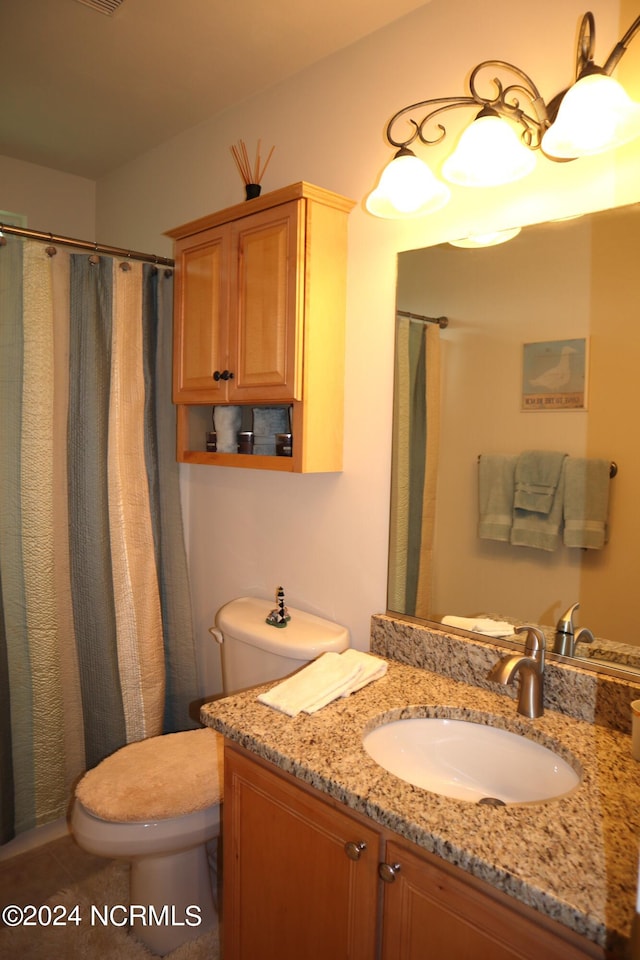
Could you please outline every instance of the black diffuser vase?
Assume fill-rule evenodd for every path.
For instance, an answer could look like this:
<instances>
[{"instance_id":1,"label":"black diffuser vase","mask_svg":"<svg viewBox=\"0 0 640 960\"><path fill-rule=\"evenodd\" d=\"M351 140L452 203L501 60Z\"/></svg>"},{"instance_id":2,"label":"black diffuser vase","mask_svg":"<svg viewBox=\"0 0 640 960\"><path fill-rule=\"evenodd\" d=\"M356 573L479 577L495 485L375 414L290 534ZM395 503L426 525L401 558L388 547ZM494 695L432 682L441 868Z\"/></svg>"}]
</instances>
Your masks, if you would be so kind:
<instances>
[{"instance_id":1,"label":"black diffuser vase","mask_svg":"<svg viewBox=\"0 0 640 960\"><path fill-rule=\"evenodd\" d=\"M246 195L246 199L248 200L256 198L260 195L261 191L261 184L255 183L246 183L245 186Z\"/></svg>"}]
</instances>

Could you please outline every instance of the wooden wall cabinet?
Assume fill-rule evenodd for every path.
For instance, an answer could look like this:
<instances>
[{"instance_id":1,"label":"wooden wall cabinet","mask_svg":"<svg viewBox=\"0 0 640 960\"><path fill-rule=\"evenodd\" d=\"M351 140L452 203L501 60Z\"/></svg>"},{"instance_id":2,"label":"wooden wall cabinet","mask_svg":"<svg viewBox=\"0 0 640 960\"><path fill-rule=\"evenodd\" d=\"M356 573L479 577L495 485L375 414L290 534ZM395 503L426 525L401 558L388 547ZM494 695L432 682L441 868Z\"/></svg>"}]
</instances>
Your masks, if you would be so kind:
<instances>
[{"instance_id":1,"label":"wooden wall cabinet","mask_svg":"<svg viewBox=\"0 0 640 960\"><path fill-rule=\"evenodd\" d=\"M168 231L174 241L175 279L173 401L178 405L177 456L179 461L304 472L341 470L344 387L344 321L346 292L347 216L354 203L343 197L301 182ZM206 431L210 429L212 405L291 405L292 411L293 452L292 458L206 453Z\"/></svg>"},{"instance_id":2,"label":"wooden wall cabinet","mask_svg":"<svg viewBox=\"0 0 640 960\"><path fill-rule=\"evenodd\" d=\"M298 960L441 960L581 960L606 956L600 948L453 866L401 839L273 766L228 743L225 750L223 841L223 943L225 960L254 960L258 957Z\"/></svg>"}]
</instances>

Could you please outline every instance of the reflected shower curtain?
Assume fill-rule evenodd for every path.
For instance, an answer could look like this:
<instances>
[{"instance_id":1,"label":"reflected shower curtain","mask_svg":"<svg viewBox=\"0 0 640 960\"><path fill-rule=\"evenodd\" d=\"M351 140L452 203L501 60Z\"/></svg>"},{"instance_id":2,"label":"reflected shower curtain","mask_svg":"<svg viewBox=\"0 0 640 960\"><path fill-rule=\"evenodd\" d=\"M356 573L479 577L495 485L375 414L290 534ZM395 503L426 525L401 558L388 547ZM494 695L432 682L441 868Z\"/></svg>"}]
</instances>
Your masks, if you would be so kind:
<instances>
[{"instance_id":1,"label":"reflected shower curtain","mask_svg":"<svg viewBox=\"0 0 640 960\"><path fill-rule=\"evenodd\" d=\"M80 254L11 236L0 250L0 842L65 814L78 775L127 742L192 726L187 706L197 695L194 647L175 454L175 416L171 401L172 272L137 262Z\"/></svg>"},{"instance_id":2,"label":"reflected shower curtain","mask_svg":"<svg viewBox=\"0 0 640 960\"><path fill-rule=\"evenodd\" d=\"M430 609L432 558L435 528L436 483L439 448L440 398L440 326L398 316L396 330L394 402L394 438L392 455L391 523L388 606L390 610L418 617L427 617Z\"/></svg>"}]
</instances>

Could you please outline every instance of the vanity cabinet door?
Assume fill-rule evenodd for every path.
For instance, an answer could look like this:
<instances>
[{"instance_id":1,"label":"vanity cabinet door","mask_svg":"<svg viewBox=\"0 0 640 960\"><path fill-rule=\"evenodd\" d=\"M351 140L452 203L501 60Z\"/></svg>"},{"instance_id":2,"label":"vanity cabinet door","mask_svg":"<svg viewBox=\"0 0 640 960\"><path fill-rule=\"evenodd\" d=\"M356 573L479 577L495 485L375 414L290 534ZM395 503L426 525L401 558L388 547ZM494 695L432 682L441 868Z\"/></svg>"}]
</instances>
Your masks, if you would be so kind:
<instances>
[{"instance_id":1,"label":"vanity cabinet door","mask_svg":"<svg viewBox=\"0 0 640 960\"><path fill-rule=\"evenodd\" d=\"M386 844L385 865L380 873L390 881L384 884L381 960L523 960L580 960L605 957L601 949L532 912L496 892L489 893L471 878L462 879L454 868L443 869L428 855L418 854L401 844L391 841Z\"/></svg>"},{"instance_id":2,"label":"vanity cabinet door","mask_svg":"<svg viewBox=\"0 0 640 960\"><path fill-rule=\"evenodd\" d=\"M223 876L223 947L226 960L376 960L376 912L380 845L379 833L248 758L227 747L225 757Z\"/></svg>"}]
</instances>

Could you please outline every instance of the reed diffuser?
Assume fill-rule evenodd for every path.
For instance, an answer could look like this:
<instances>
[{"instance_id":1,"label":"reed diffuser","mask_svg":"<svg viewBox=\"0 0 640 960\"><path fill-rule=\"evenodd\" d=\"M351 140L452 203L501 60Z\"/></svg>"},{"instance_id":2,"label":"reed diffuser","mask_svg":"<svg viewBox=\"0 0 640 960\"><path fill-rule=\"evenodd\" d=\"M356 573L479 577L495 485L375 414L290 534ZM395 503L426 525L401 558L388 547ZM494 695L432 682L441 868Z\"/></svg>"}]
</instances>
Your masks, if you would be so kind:
<instances>
[{"instance_id":1,"label":"reed diffuser","mask_svg":"<svg viewBox=\"0 0 640 960\"><path fill-rule=\"evenodd\" d=\"M272 147L263 165L261 165L261 140L259 139L257 145L254 163L252 168L244 141L240 140L238 144L230 147L239 172L245 185L246 199L248 200L259 196L261 191L261 181L269 163L275 147Z\"/></svg>"}]
</instances>

